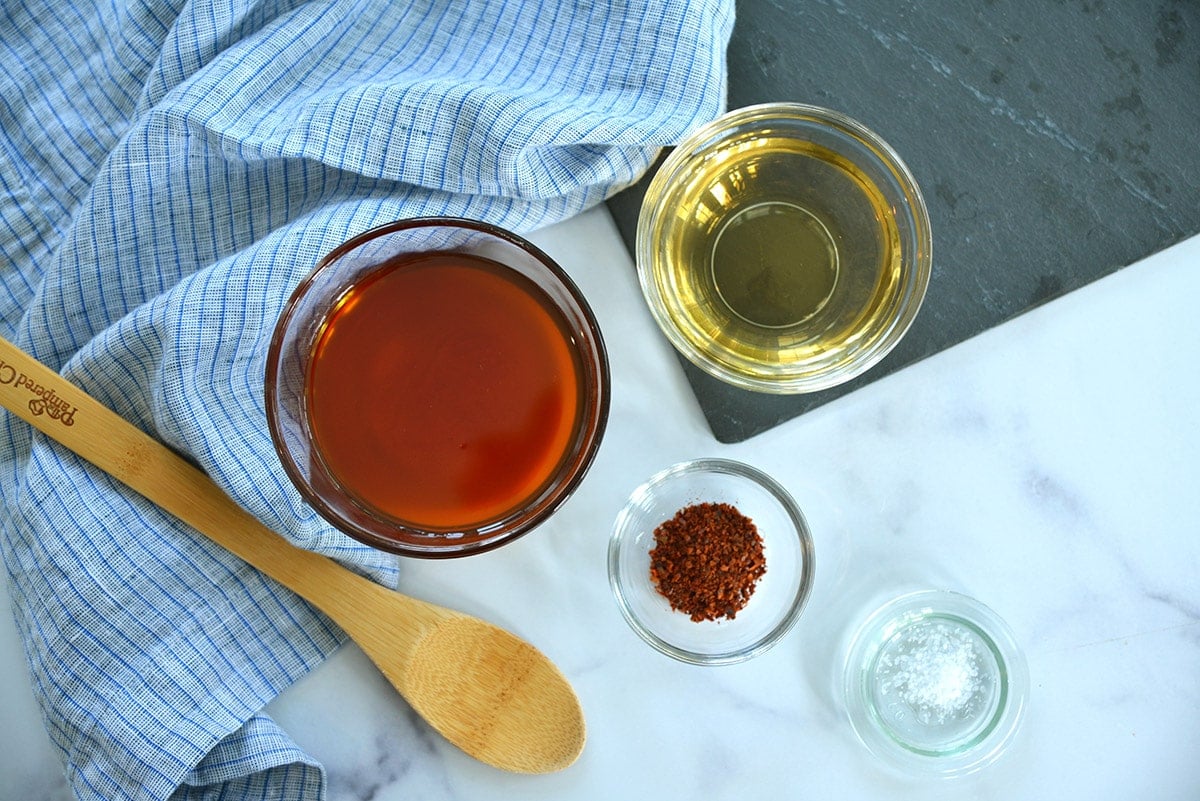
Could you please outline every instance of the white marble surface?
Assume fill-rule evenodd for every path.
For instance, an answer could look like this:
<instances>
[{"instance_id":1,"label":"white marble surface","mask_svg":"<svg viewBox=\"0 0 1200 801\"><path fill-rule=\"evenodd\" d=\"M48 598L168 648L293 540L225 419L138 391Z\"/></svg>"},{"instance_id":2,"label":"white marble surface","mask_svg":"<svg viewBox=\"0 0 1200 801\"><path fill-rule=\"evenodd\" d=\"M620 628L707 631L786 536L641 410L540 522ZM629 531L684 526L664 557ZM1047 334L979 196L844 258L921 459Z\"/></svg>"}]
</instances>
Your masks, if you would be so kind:
<instances>
[{"instance_id":1,"label":"white marble surface","mask_svg":"<svg viewBox=\"0 0 1200 801\"><path fill-rule=\"evenodd\" d=\"M406 564L406 591L484 616L530 639L558 663L580 694L589 725L589 742L579 762L560 774L534 777L505 774L474 762L448 745L416 718L357 650L350 646L271 705L270 712L328 771L330 799L732 799L753 798L922 799L1200 799L1200 321L1200 238L1195 238L742 444L725 446L712 439L675 359L641 302L631 264L605 211L597 210L531 237L562 262L588 295L606 334L614 376L612 415L599 458L575 497L543 528L498 552L456 561ZM710 668L687 666L652 651L627 628L609 593L604 559L611 523L630 490L651 473L677 460L716 455L739 459L769 471L793 492L810 517L816 542L818 582L803 619L777 647L747 664ZM906 586L955 587L988 604L1007 620L1027 653L1031 677L1030 711L1010 753L983 773L950 783L902 777L883 769L853 737L832 688L839 638L871 599ZM40 723L5 597L0 615L0 798L55 801L68 795Z\"/></svg>"}]
</instances>

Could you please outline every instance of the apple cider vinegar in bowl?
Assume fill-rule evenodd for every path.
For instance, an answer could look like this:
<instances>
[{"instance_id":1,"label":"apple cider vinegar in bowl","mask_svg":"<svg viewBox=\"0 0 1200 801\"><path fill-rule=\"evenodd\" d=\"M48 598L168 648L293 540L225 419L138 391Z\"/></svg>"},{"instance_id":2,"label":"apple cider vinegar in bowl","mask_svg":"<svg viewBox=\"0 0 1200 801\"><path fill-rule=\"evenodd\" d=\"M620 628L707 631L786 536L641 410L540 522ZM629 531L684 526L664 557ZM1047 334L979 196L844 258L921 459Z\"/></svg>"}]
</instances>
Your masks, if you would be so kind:
<instances>
[{"instance_id":1,"label":"apple cider vinegar in bowl","mask_svg":"<svg viewBox=\"0 0 1200 801\"><path fill-rule=\"evenodd\" d=\"M842 383L868 369L894 347L910 325L924 297L931 268L931 235L924 203L911 174L887 144L857 122L833 112L797 104L768 104L734 111L697 130L668 156L649 186L638 223L637 258L641 287L657 323L678 351L706 372L741 388L779 394L815 391Z\"/></svg>"}]
</instances>

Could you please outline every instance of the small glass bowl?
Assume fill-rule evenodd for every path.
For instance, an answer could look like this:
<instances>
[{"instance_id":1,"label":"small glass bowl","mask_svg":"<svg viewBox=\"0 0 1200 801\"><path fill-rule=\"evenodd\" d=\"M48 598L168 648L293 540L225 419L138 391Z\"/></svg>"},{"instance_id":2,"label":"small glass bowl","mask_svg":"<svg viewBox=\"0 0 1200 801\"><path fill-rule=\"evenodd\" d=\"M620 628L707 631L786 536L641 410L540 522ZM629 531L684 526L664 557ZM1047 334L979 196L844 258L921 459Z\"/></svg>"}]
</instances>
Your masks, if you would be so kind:
<instances>
[{"instance_id":1,"label":"small glass bowl","mask_svg":"<svg viewBox=\"0 0 1200 801\"><path fill-rule=\"evenodd\" d=\"M1028 674L1025 659L1008 625L988 607L966 596L951 591L917 591L893 599L868 616L852 637L844 668L844 697L850 723L857 736L873 753L892 766L911 773L951 778L972 773L995 761L1013 740L1027 706Z\"/></svg>"},{"instance_id":2,"label":"small glass bowl","mask_svg":"<svg viewBox=\"0 0 1200 801\"><path fill-rule=\"evenodd\" d=\"M367 545L402 555L433 558L466 556L495 548L521 536L545 521L574 491L593 462L606 426L610 401L609 364L600 328L585 298L563 269L541 250L518 235L481 221L449 218L418 218L393 222L368 231L344 243L325 256L295 290L277 321L268 356L265 381L266 412L272 439L283 467L306 501L335 527ZM491 262L502 270L511 270L542 293L562 318L564 339L577 363L580 384L578 420L554 469L544 481L502 512L471 524L433 525L399 518L371 505L345 485L330 467L316 440L309 412L309 375L315 346L331 314L348 296L350 288L371 277L386 263L432 255L461 254ZM541 429L525 427L520 436L541 437ZM372 393L369 377L363 376L362 393ZM452 315L444 324L454 325Z\"/></svg>"},{"instance_id":3,"label":"small glass bowl","mask_svg":"<svg viewBox=\"0 0 1200 801\"><path fill-rule=\"evenodd\" d=\"M609 583L621 612L634 631L658 651L684 662L700 665L729 664L747 660L767 650L782 638L797 621L810 595L814 578L814 552L810 530L799 507L783 487L761 471L742 463L721 459L704 459L677 464L660 472L637 488L617 517L608 550ZM766 569L745 607L732 619L695 622L686 613L673 610L655 586L650 575L650 552L655 546L655 529L686 506L706 502L731 504L753 521L763 541Z\"/></svg>"},{"instance_id":4,"label":"small glass bowl","mask_svg":"<svg viewBox=\"0 0 1200 801\"><path fill-rule=\"evenodd\" d=\"M642 203L636 235L636 261L642 291L655 320L675 349L700 369L738 388L773 394L807 393L839 385L861 374L886 356L907 332L922 303L931 275L932 237L925 203L911 172L887 142L855 120L834 111L796 103L770 103L734 110L695 130L672 150L652 179Z\"/></svg>"}]
</instances>

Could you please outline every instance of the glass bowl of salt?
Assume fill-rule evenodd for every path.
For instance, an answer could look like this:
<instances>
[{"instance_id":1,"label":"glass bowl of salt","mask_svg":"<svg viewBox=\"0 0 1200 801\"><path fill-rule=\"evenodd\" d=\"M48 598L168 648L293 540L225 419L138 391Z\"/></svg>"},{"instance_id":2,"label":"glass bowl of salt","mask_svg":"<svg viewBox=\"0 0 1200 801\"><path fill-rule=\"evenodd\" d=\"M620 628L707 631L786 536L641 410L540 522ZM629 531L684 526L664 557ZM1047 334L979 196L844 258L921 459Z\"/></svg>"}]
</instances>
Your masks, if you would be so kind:
<instances>
[{"instance_id":1,"label":"glass bowl of salt","mask_svg":"<svg viewBox=\"0 0 1200 801\"><path fill-rule=\"evenodd\" d=\"M868 616L852 637L844 669L845 706L856 735L874 754L898 769L922 774L955 777L976 771L995 761L1013 740L1025 712L1029 682L1026 661L1009 627L993 610L959 592L931 591L914 592L893 599Z\"/></svg>"}]
</instances>

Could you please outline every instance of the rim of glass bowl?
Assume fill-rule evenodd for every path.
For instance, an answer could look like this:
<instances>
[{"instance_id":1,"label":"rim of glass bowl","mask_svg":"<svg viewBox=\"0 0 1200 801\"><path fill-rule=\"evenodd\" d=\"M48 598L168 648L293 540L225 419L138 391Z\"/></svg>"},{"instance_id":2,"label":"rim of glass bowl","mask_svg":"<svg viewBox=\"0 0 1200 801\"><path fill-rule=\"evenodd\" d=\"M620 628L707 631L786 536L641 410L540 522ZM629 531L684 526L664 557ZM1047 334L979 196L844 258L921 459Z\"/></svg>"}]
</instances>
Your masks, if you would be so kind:
<instances>
[{"instance_id":1,"label":"rim of glass bowl","mask_svg":"<svg viewBox=\"0 0 1200 801\"><path fill-rule=\"evenodd\" d=\"M869 751L893 767L914 774L956 778L978 771L997 760L1014 739L1023 719L1028 703L1028 668L1022 651L1011 629L999 615L982 603L966 595L951 590L920 590L899 595L869 614L855 630L846 656L843 679L844 701L852 730ZM870 707L866 680L867 664L872 661L887 640L885 627L902 617L931 613L958 621L980 635L997 660L999 674L1003 681L1000 704L976 742L955 752L940 754L925 753L902 744L885 732Z\"/></svg>"},{"instance_id":2,"label":"rim of glass bowl","mask_svg":"<svg viewBox=\"0 0 1200 801\"><path fill-rule=\"evenodd\" d=\"M345 534L369 546L400 555L427 558L451 558L486 552L521 537L544 522L572 495L591 467L606 429L610 406L611 374L605 342L593 311L576 283L549 255L521 236L496 225L472 219L448 217L419 217L398 220L372 228L338 245L323 257L291 293L276 323L268 352L265 374L265 403L270 435L281 465L305 501L326 521ZM281 398L277 387L285 338L300 301L310 291L322 272L344 255L375 238L410 229L435 227L458 228L486 234L514 245L537 261L575 306L563 312L574 333L585 372L583 418L573 446L565 453L562 465L549 482L527 504L486 525L454 531L424 529L377 513L344 491L340 492L342 505L354 510L354 520L325 500L307 479L288 444L281 416ZM332 489L341 486L324 465L311 436L305 436L317 469ZM302 424L307 428L307 417L300 406Z\"/></svg>"},{"instance_id":3,"label":"rim of glass bowl","mask_svg":"<svg viewBox=\"0 0 1200 801\"><path fill-rule=\"evenodd\" d=\"M798 394L818 391L843 384L871 368L893 350L911 326L925 298L932 270L932 233L927 207L913 174L897 152L875 132L853 118L836 111L802 103L774 102L753 105L727 112L690 133L666 157L649 184L640 209L636 235L636 266L642 293L657 324L676 350L701 370L729 384L747 390L772 394ZM755 366L750 359L737 359L743 370L733 369L708 354L682 334L673 320L653 269L653 254L661 245L656 234L662 218L679 210L663 202L670 197L670 190L691 157L702 154L726 139L728 133L748 124L759 124L771 121L814 123L852 140L869 152L879 168L894 180L896 189L904 196L911 220L901 227L906 249L912 249L911 265L896 314L883 331L845 363L803 368L803 372L776 370L751 374Z\"/></svg>"},{"instance_id":4,"label":"rim of glass bowl","mask_svg":"<svg viewBox=\"0 0 1200 801\"><path fill-rule=\"evenodd\" d=\"M725 665L746 661L764 652L780 641L797 623L811 595L815 574L815 557L811 531L802 511L791 494L777 481L759 469L735 460L719 458L702 458L677 463L654 474L633 491L615 519L607 556L609 582L612 593L626 622L641 639L659 652L683 662L696 665ZM634 579L625 576L620 561L623 548L627 546L635 532L630 529L630 519L641 503L663 485L675 479L694 473L721 473L747 480L759 486L778 503L792 523L792 528L799 543L801 562L795 589L781 618L769 631L752 643L742 648L720 653L701 653L678 646L655 634L637 615L627 596L625 581Z\"/></svg>"}]
</instances>

